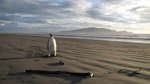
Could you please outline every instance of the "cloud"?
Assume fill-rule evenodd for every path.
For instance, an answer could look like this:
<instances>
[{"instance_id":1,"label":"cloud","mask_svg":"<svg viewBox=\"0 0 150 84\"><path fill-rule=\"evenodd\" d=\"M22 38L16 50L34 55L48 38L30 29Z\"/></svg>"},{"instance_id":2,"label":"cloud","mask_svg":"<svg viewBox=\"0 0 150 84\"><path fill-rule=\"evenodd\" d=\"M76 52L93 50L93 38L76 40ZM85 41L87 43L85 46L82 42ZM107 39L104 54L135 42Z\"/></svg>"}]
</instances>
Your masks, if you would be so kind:
<instances>
[{"instance_id":1,"label":"cloud","mask_svg":"<svg viewBox=\"0 0 150 84\"><path fill-rule=\"evenodd\" d=\"M43 30L48 30L53 29L54 31L54 27L56 30L69 29L80 28L93 26L98 27L106 27L111 29L120 30L126 30L130 31L136 27L137 29L137 26L129 26L132 25L140 25L144 26L147 31L149 25L150 19L150 5L149 7L150 1L148 0L98 0L70 0L0 0L0 21L5 23L4 27L9 29L8 27L12 26L17 28L21 31L22 28L23 30L27 29L33 29L34 32L36 30L34 29ZM21 29L19 29L20 26Z\"/></svg>"},{"instance_id":2,"label":"cloud","mask_svg":"<svg viewBox=\"0 0 150 84\"><path fill-rule=\"evenodd\" d=\"M0 6L2 10L1 13L2 16L2 13L5 20L8 19L17 19L13 17L20 17L24 18L25 15L34 15L38 17L42 17L43 19L48 18L52 18L50 19L56 18L60 19L67 18L77 17L82 14L83 15L84 15L84 11L90 7L90 3L89 3L85 1L76 0L75 2L72 0L49 0L51 1L47 0L18 0L20 1L16 0L2 0L0 4L2 6ZM9 17L8 15L9 13Z\"/></svg>"},{"instance_id":3,"label":"cloud","mask_svg":"<svg viewBox=\"0 0 150 84\"><path fill-rule=\"evenodd\" d=\"M89 9L89 11L87 11L87 12L91 18L93 18L101 20L116 22L125 22L129 23L137 20L138 18L139 17L135 14L129 11L128 8L127 2L126 2L123 0L118 0L120 1L114 0L106 0L106 1L104 0L103 3L102 3L99 5L93 8Z\"/></svg>"},{"instance_id":4,"label":"cloud","mask_svg":"<svg viewBox=\"0 0 150 84\"><path fill-rule=\"evenodd\" d=\"M0 26L5 26L5 23L4 22L0 22Z\"/></svg>"},{"instance_id":5,"label":"cloud","mask_svg":"<svg viewBox=\"0 0 150 84\"><path fill-rule=\"evenodd\" d=\"M133 8L129 11L135 12L134 13L138 14L141 19L140 22L143 23L149 23L150 21L150 5L149 7L145 6L138 6Z\"/></svg>"}]
</instances>

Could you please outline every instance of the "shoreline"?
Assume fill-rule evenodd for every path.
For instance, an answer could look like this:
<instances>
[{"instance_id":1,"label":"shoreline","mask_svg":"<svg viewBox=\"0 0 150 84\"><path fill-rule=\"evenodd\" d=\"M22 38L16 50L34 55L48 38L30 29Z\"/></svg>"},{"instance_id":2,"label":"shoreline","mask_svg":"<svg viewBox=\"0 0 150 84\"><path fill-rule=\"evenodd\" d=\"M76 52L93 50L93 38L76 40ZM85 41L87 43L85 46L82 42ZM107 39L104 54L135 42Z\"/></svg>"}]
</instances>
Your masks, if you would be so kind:
<instances>
[{"instance_id":1,"label":"shoreline","mask_svg":"<svg viewBox=\"0 0 150 84\"><path fill-rule=\"evenodd\" d=\"M150 42L146 40L145 42L143 41L139 41L141 40L136 41L131 39L122 39L124 40L119 39L111 40L114 38L110 39L104 38L106 39L102 38L97 38L99 37L93 38L89 38L79 37L81 36L77 37L79 36L75 37L71 37L57 36L56 34L55 38L69 39L75 39L88 40L102 41L106 41L107 43L107 41L112 42L117 42L130 43L144 44L150 44ZM47 36L43 35L44 36L40 35L35 35L29 34L31 35L23 34L4 34L0 33L0 35L10 35L23 36L35 37L39 37L48 38L48 33Z\"/></svg>"}]
</instances>

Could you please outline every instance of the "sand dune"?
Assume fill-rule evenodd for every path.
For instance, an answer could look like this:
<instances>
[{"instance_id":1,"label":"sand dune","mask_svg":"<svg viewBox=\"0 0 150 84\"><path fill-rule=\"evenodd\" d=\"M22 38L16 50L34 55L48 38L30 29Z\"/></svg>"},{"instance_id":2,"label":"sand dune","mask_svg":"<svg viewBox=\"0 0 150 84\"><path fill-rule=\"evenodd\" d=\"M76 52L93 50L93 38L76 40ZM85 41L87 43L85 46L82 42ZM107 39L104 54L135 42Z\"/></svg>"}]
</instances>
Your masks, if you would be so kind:
<instances>
[{"instance_id":1,"label":"sand dune","mask_svg":"<svg viewBox=\"0 0 150 84\"><path fill-rule=\"evenodd\" d=\"M46 55L46 48L47 38L45 37L40 37L12 35L1 34L0 37L0 84L22 84L20 83L29 84L49 84L47 83L54 84L109 84L149 84L150 80L150 44L134 43L123 42L103 41L90 40L74 39L56 38L57 43L58 47L57 57L53 58L44 58L42 57ZM57 70L61 71L82 72L92 72L94 73L94 77L90 78L79 77L75 76L60 74L54 75L56 74L29 74L25 73L25 69L44 70L54 71ZM60 61L64 62L64 65L62 65L56 64ZM137 70L142 69L139 71Z\"/></svg>"}]
</instances>

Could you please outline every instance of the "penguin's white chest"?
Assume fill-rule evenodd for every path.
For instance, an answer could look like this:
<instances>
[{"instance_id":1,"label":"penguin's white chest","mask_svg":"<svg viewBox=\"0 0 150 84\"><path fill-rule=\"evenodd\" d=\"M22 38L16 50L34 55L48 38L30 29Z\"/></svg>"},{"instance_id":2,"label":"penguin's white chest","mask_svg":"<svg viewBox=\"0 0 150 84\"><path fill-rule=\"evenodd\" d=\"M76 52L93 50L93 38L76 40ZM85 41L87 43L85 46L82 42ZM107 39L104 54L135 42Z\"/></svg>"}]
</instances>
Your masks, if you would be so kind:
<instances>
[{"instance_id":1,"label":"penguin's white chest","mask_svg":"<svg viewBox=\"0 0 150 84\"><path fill-rule=\"evenodd\" d=\"M57 47L55 38L50 38L49 41L49 52L55 55L56 57L56 49Z\"/></svg>"}]
</instances>

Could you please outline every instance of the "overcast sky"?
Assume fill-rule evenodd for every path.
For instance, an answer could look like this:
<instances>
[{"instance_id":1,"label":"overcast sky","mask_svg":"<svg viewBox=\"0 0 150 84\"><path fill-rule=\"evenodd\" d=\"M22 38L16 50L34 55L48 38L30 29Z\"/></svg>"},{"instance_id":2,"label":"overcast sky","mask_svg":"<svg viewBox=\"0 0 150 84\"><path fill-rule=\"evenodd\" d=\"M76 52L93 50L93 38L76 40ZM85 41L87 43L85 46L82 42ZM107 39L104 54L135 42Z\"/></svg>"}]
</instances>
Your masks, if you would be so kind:
<instances>
[{"instance_id":1,"label":"overcast sky","mask_svg":"<svg viewBox=\"0 0 150 84\"><path fill-rule=\"evenodd\" d=\"M137 33L146 33L150 34L150 0L0 0L0 32L48 32L52 32L66 30L71 30L75 29L91 27L106 28L119 31L127 31Z\"/></svg>"}]
</instances>

